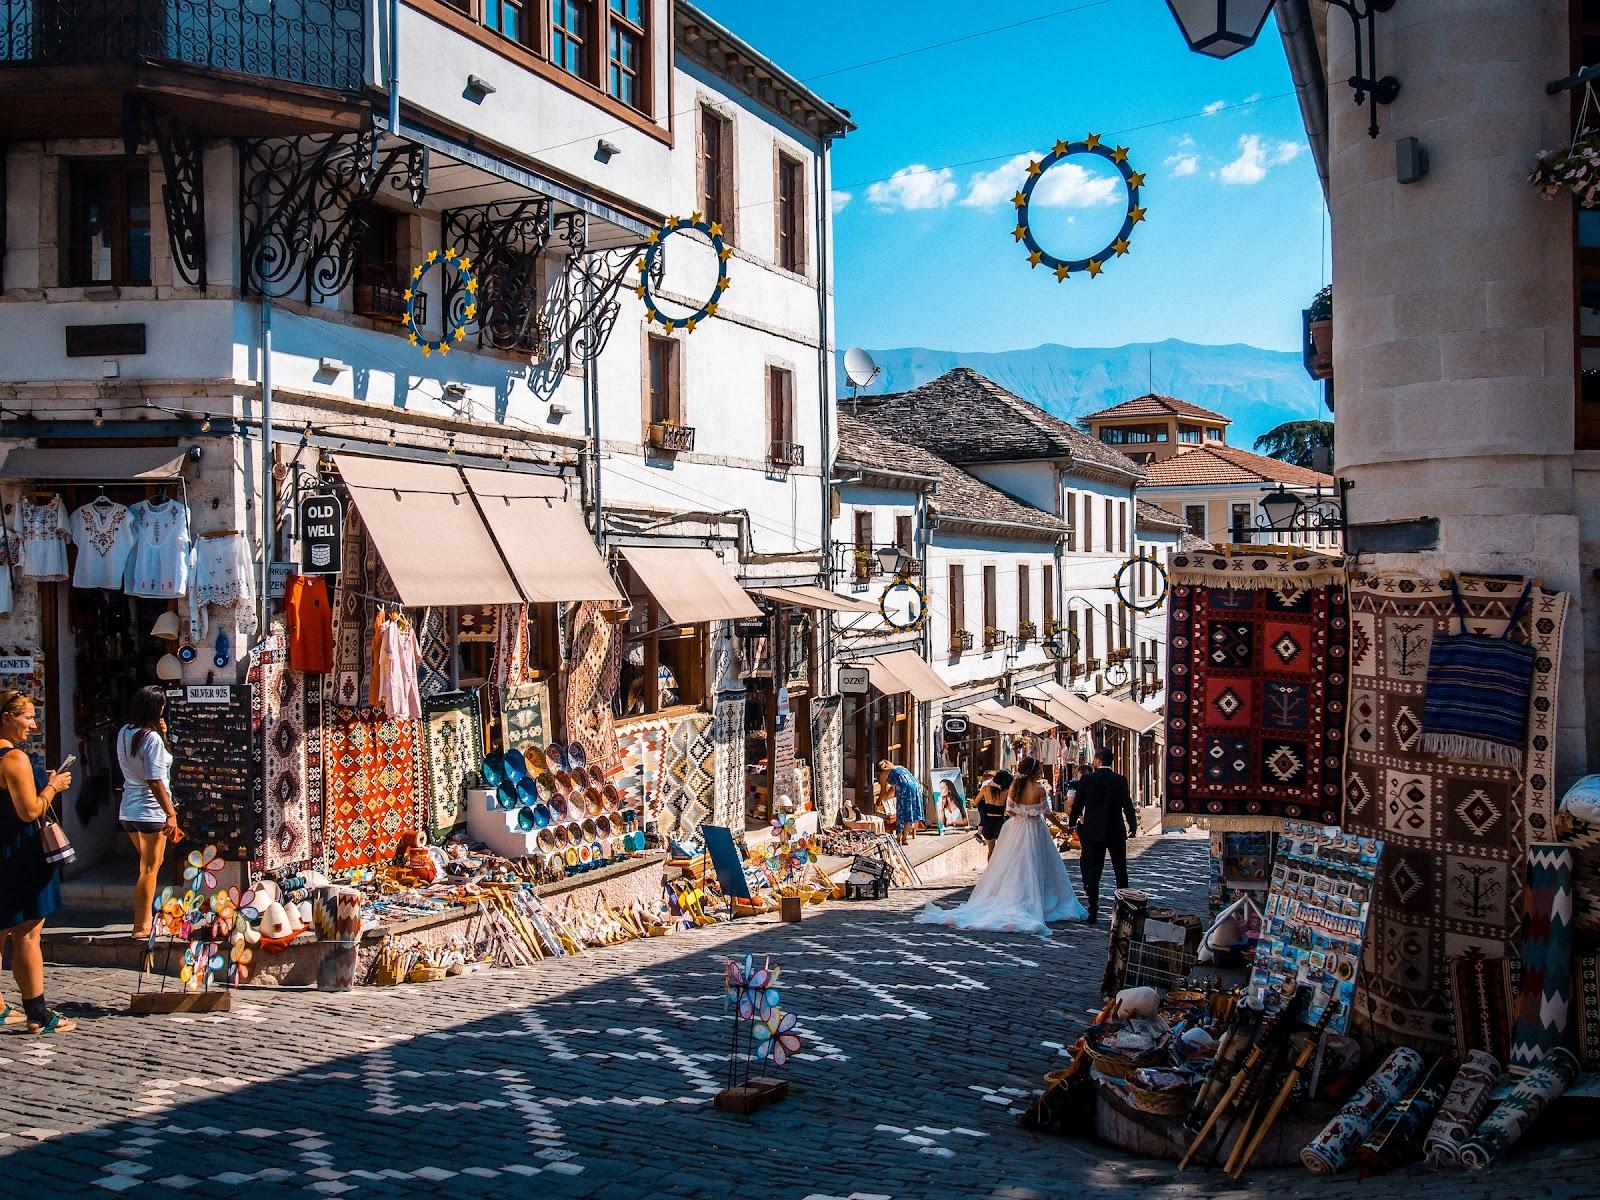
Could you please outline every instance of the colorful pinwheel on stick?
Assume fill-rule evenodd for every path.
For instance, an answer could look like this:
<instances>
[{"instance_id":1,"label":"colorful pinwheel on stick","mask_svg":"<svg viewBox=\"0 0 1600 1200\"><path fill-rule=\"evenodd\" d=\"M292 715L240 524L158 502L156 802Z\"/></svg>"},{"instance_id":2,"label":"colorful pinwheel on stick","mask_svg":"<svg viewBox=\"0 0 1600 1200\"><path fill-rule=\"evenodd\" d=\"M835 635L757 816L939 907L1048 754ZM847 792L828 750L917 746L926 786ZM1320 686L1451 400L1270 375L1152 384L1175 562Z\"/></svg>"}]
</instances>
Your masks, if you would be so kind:
<instances>
[{"instance_id":1,"label":"colorful pinwheel on stick","mask_svg":"<svg viewBox=\"0 0 1600 1200\"><path fill-rule=\"evenodd\" d=\"M734 960L727 961L725 977L725 1008L734 1007L738 1020L754 1020L779 1003L780 995L776 985L779 969L766 960L760 968L755 966L752 955L747 955L742 966Z\"/></svg>"},{"instance_id":2,"label":"colorful pinwheel on stick","mask_svg":"<svg viewBox=\"0 0 1600 1200\"><path fill-rule=\"evenodd\" d=\"M797 1034L793 1032L797 1025L797 1016L774 1007L755 1025L754 1032L757 1057L778 1067L783 1067L791 1056L799 1051L801 1042Z\"/></svg>"},{"instance_id":3,"label":"colorful pinwheel on stick","mask_svg":"<svg viewBox=\"0 0 1600 1200\"><path fill-rule=\"evenodd\" d=\"M201 849L193 851L188 855L184 875L185 882L195 891L208 891L215 888L223 866L223 862L215 845L209 845Z\"/></svg>"}]
</instances>

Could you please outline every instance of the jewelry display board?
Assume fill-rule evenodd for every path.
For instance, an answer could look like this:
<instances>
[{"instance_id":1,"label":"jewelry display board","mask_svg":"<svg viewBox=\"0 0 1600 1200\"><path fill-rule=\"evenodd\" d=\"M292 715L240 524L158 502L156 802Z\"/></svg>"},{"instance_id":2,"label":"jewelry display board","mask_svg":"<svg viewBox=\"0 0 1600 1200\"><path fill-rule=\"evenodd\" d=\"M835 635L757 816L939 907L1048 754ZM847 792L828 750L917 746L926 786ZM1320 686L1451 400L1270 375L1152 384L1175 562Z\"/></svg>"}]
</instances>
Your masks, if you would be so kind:
<instances>
[{"instance_id":1,"label":"jewelry display board","mask_svg":"<svg viewBox=\"0 0 1600 1200\"><path fill-rule=\"evenodd\" d=\"M229 685L205 685L167 690L167 715L170 747L173 755L172 782L173 799L185 836L196 844L214 844L225 859L244 860L251 856L254 824L250 791L251 729L249 687Z\"/></svg>"}]
</instances>

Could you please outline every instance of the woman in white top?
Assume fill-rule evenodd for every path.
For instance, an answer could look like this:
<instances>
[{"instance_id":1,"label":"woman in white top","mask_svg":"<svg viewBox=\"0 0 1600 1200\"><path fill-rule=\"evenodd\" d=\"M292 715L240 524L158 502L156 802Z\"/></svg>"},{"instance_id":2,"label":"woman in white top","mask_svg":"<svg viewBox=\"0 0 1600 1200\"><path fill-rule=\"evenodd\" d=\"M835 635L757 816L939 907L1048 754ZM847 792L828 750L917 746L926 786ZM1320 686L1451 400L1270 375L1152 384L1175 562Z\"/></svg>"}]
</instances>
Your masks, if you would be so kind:
<instances>
[{"instance_id":1,"label":"woman in white top","mask_svg":"<svg viewBox=\"0 0 1600 1200\"><path fill-rule=\"evenodd\" d=\"M949 911L930 904L915 920L922 923L951 925L963 929L1028 932L1049 936L1051 922L1086 919L1088 914L1076 896L1063 859L1048 830L1045 819L1048 808L1046 792L1040 778L1043 768L1037 759L1029 757L1020 761L1006 807L1007 815L988 866L966 903Z\"/></svg>"},{"instance_id":2,"label":"woman in white top","mask_svg":"<svg viewBox=\"0 0 1600 1200\"><path fill-rule=\"evenodd\" d=\"M133 938L147 939L152 925L152 906L160 866L168 843L182 840L170 791L170 771L173 759L165 743L165 694L159 686L146 686L136 693L131 703L128 723L119 730L116 741L117 759L125 780L118 818L139 852L139 873L133 896Z\"/></svg>"}]
</instances>

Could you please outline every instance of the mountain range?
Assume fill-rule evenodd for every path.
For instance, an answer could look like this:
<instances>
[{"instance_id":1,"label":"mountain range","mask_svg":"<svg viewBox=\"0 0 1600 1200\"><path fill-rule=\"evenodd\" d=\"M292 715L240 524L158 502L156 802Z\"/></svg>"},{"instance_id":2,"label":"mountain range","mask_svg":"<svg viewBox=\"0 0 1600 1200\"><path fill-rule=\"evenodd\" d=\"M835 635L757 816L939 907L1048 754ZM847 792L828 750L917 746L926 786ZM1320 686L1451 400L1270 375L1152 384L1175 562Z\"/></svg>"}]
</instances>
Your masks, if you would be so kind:
<instances>
[{"instance_id":1,"label":"mountain range","mask_svg":"<svg viewBox=\"0 0 1600 1200\"><path fill-rule=\"evenodd\" d=\"M1069 421L1151 391L1187 400L1232 418L1228 443L1249 449L1258 435L1287 420L1332 418L1322 402L1320 387L1307 376L1298 353L1268 350L1244 344L1205 345L1172 339L1112 347L1077 347L1055 344L998 352L949 351L914 347L870 351L881 372L861 394L885 394L913 389L961 365L973 369L1045 411ZM850 395L841 367L840 396Z\"/></svg>"}]
</instances>

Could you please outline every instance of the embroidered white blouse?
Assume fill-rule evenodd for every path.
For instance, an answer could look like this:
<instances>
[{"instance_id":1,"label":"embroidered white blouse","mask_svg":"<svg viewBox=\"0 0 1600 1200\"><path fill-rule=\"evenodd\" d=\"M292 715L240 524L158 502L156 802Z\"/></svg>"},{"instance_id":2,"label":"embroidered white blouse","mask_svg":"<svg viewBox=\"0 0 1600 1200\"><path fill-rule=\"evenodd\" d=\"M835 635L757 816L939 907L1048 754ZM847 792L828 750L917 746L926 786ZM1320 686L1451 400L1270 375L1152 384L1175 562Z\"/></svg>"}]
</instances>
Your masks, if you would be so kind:
<instances>
[{"instance_id":1,"label":"embroidered white blouse","mask_svg":"<svg viewBox=\"0 0 1600 1200\"><path fill-rule=\"evenodd\" d=\"M74 511L71 517L72 538L77 550L72 580L73 587L121 590L129 555L135 543L134 522L127 507L120 504L91 502Z\"/></svg>"},{"instance_id":2,"label":"embroidered white blouse","mask_svg":"<svg viewBox=\"0 0 1600 1200\"><path fill-rule=\"evenodd\" d=\"M65 581L68 577L66 544L72 538L65 506L60 496L56 495L43 504L35 504L26 498L19 499L16 508L16 530L19 542L19 558L24 578L40 581Z\"/></svg>"},{"instance_id":3,"label":"embroidered white blouse","mask_svg":"<svg viewBox=\"0 0 1600 1200\"><path fill-rule=\"evenodd\" d=\"M154 599L175 599L187 594L191 565L191 543L187 507L178 500L168 500L159 504L139 500L129 510L135 522L135 542L128 560L125 577L125 589L128 595Z\"/></svg>"}]
</instances>

